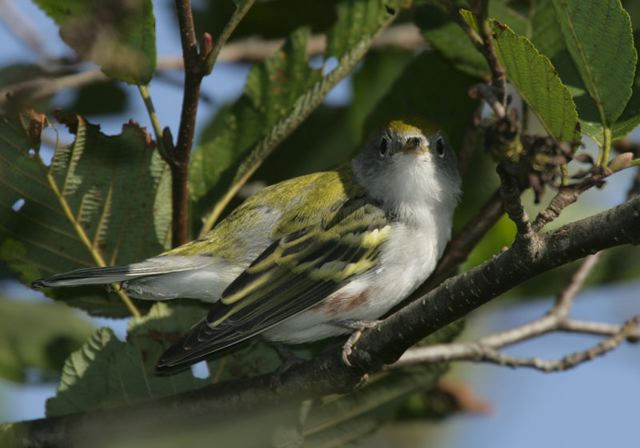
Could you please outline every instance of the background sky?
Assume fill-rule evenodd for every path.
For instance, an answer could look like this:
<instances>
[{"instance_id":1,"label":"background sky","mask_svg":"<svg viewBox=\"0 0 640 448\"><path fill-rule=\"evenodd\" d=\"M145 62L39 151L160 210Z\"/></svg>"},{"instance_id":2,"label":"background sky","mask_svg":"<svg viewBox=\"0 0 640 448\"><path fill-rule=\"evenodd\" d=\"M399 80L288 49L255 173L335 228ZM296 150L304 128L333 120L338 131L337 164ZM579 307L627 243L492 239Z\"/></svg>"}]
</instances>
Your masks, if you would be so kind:
<instances>
[{"instance_id":1,"label":"background sky","mask_svg":"<svg viewBox=\"0 0 640 448\"><path fill-rule=\"evenodd\" d=\"M583 448L627 445L638 438L637 426L640 401L640 345L626 345L612 353L569 372L545 374L529 370L458 364L452 374L465 382L481 397L492 405L493 411L487 415L456 416L436 425L423 423L402 425L386 429L367 439L366 446L384 446L394 441L400 430L409 446L426 446L425 428L435 433L445 447L500 447L578 446ZM586 290L577 297L574 314L577 318L619 323L640 312L640 283ZM525 303L504 304L498 300L473 314L463 338L470 338L518 325L542 315L552 303L551 297ZM55 385L18 385L0 380L0 422L44 417L44 401L55 393ZM214 100L213 104L201 106L198 117L199 128L209 120L219 105L231 101L240 94L248 71L247 67L219 63L214 74L204 79L203 90ZM597 342L594 338L572 335L552 335L523 344L508 352L514 354L555 358ZM60 40L53 22L26 0L14 2L41 34L47 50L54 55L70 52ZM179 119L180 90L163 82L153 82L151 91L161 122L175 128ZM158 55L175 55L180 53L179 40L168 8L173 2L156 2ZM623 200L630 173L624 173L615 177L604 191L591 192L583 198L591 210L609 207ZM36 62L35 56L4 27L0 25L0 65L16 62ZM26 300L45 300L42 295L13 282L0 283L0 294ZM341 104L350 100L352 94L348 78L332 92L327 100L328 104ZM149 122L137 92L132 91L129 97L132 118L149 127ZM99 122L106 133L117 133L121 127L121 120L99 117ZM107 325L114 327L119 335L124 335L126 322L94 318L96 326ZM62 107L72 99L69 93L62 93L54 100Z\"/></svg>"}]
</instances>

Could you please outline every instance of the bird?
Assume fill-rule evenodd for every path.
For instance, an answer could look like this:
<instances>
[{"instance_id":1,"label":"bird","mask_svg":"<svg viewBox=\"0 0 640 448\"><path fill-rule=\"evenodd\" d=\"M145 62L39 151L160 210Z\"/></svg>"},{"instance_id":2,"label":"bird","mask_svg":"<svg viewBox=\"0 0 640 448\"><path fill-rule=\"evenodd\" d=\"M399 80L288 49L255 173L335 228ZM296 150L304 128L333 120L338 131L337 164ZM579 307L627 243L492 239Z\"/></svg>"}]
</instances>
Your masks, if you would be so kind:
<instances>
[{"instance_id":1,"label":"bird","mask_svg":"<svg viewBox=\"0 0 640 448\"><path fill-rule=\"evenodd\" d=\"M421 126L406 120L392 120L369 138L351 161L333 170L304 175L266 187L247 199L204 236L151 258L127 265L78 269L33 282L35 288L118 283L131 297L159 301L177 298L200 300L211 304L208 314L162 354L156 366L156 375L171 375L203 360L209 360L244 342L259 336L276 344L297 345L333 337L351 335L343 349L343 358L348 365L351 348L364 328L374 326L377 320L417 289L431 275L451 236L453 215L462 192L455 153L443 131L429 133Z\"/></svg>"}]
</instances>

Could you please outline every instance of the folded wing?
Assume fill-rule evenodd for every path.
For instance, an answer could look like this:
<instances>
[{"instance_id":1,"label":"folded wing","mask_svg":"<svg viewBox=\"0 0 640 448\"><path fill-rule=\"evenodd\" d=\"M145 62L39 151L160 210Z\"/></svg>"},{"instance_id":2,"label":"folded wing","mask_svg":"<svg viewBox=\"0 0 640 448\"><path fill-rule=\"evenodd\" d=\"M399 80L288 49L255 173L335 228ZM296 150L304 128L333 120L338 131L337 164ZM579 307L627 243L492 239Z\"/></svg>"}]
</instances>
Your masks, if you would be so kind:
<instances>
[{"instance_id":1,"label":"folded wing","mask_svg":"<svg viewBox=\"0 0 640 448\"><path fill-rule=\"evenodd\" d=\"M267 330L275 325L312 307L343 286L356 276L376 267L378 262L380 247L387 237L390 227L384 212L369 200L362 197L339 205L328 221L319 222L314 225L297 228L292 224L284 234L259 255L242 274L229 285L223 293L221 301L214 305L207 318L196 325L183 339L167 350L158 363L157 370L158 374L166 374L184 368L213 354L242 342Z\"/></svg>"}]
</instances>

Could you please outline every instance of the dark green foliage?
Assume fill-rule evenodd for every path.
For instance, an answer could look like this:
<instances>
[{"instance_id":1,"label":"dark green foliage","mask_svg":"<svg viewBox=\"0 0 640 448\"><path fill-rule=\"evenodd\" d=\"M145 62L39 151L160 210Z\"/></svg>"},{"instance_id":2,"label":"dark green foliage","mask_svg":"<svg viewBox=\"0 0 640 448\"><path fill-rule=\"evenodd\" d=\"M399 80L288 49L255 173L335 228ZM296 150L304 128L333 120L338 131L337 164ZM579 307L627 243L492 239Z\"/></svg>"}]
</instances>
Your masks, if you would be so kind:
<instances>
[{"instance_id":1,"label":"dark green foliage","mask_svg":"<svg viewBox=\"0 0 640 448\"><path fill-rule=\"evenodd\" d=\"M60 371L66 358L72 351L77 349L91 333L92 329L88 321L80 316L70 308L58 303L31 303L0 298L0 316L2 316L2 325L0 325L0 377L14 381L25 381L28 369L38 369L46 376L53 376Z\"/></svg>"},{"instance_id":2,"label":"dark green foliage","mask_svg":"<svg viewBox=\"0 0 640 448\"><path fill-rule=\"evenodd\" d=\"M155 70L156 61L155 22L151 0L129 0L125 1L97 0L88 2L83 0L35 0L36 4L60 26L60 35L65 42L78 53L80 57L97 63L107 76L133 84L144 84L149 82Z\"/></svg>"}]
</instances>

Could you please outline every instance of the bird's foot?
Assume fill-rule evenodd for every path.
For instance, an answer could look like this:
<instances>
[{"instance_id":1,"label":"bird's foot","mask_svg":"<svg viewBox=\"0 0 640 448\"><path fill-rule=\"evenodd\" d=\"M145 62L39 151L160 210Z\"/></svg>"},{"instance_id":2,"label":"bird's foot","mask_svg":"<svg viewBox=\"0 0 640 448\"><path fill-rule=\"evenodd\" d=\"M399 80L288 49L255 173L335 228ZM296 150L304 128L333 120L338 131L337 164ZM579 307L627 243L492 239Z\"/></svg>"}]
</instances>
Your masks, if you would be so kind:
<instances>
[{"instance_id":1,"label":"bird's foot","mask_svg":"<svg viewBox=\"0 0 640 448\"><path fill-rule=\"evenodd\" d=\"M344 320L336 323L337 327L338 326L352 330L354 330L342 347L342 359L345 365L352 367L349 357L352 353L355 345L358 342L362 335L364 330L377 327L382 321L380 320Z\"/></svg>"},{"instance_id":2,"label":"bird's foot","mask_svg":"<svg viewBox=\"0 0 640 448\"><path fill-rule=\"evenodd\" d=\"M271 343L272 346L280 359L281 363L279 367L273 372L271 379L271 385L272 389L278 388L281 384L281 376L292 367L305 361L297 355L285 345L278 343Z\"/></svg>"}]
</instances>

